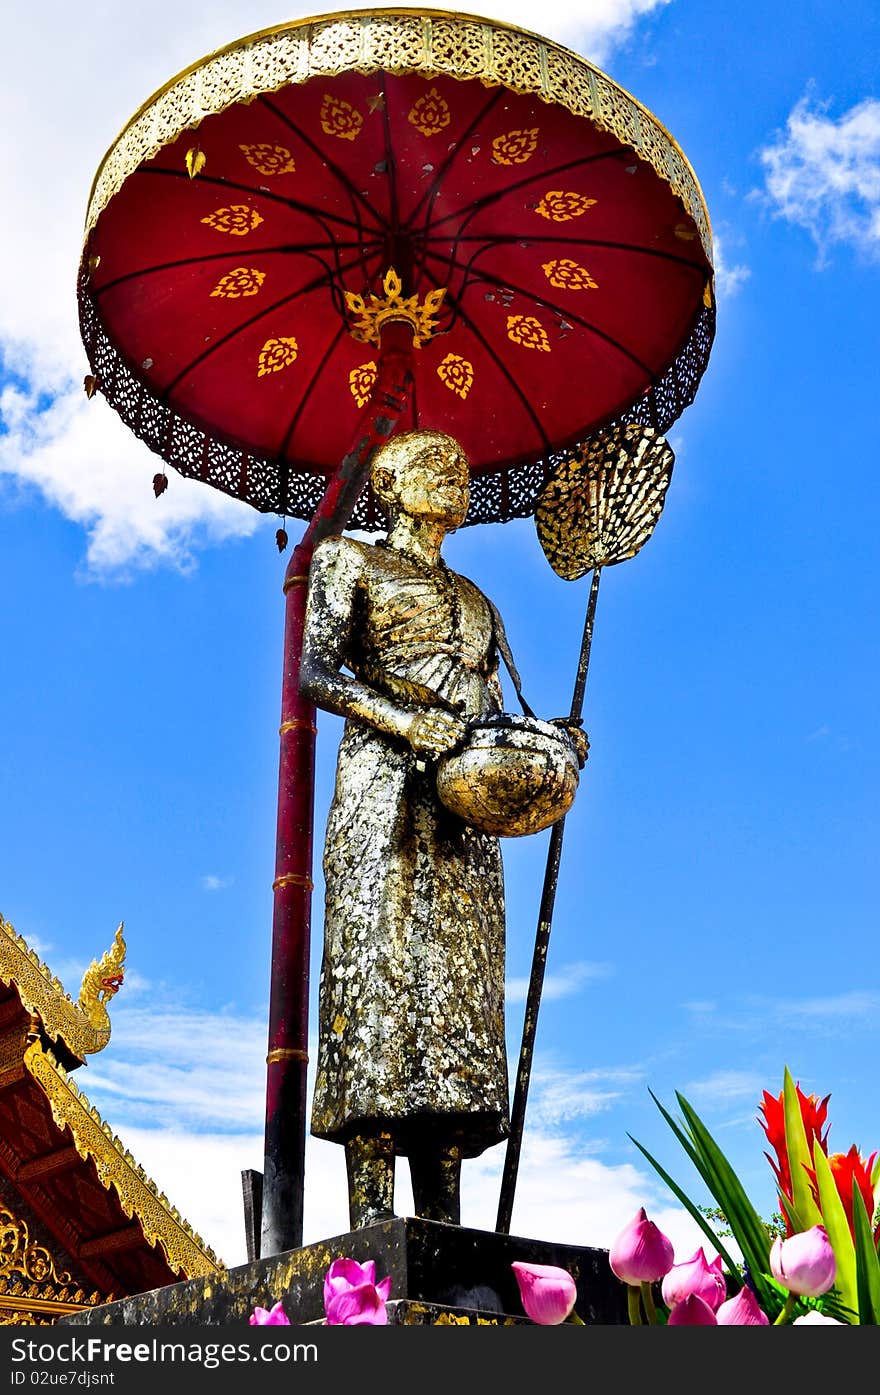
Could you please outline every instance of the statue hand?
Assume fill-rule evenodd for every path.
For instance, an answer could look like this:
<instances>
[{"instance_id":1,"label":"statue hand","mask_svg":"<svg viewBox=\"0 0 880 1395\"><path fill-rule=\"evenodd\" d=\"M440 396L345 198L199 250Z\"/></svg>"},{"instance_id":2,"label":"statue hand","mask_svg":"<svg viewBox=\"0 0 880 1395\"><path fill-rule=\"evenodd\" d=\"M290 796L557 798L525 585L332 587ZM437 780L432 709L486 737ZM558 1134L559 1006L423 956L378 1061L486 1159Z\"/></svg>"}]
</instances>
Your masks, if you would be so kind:
<instances>
[{"instance_id":1,"label":"statue hand","mask_svg":"<svg viewBox=\"0 0 880 1395\"><path fill-rule=\"evenodd\" d=\"M467 724L464 719L440 708L428 708L412 716L406 736L411 746L417 754L437 758L456 745L466 734Z\"/></svg>"},{"instance_id":2,"label":"statue hand","mask_svg":"<svg viewBox=\"0 0 880 1395\"><path fill-rule=\"evenodd\" d=\"M566 730L573 742L578 760L579 768L583 769L588 757L590 743L586 733L581 729L580 724L565 718L551 718L551 724L561 727Z\"/></svg>"}]
</instances>

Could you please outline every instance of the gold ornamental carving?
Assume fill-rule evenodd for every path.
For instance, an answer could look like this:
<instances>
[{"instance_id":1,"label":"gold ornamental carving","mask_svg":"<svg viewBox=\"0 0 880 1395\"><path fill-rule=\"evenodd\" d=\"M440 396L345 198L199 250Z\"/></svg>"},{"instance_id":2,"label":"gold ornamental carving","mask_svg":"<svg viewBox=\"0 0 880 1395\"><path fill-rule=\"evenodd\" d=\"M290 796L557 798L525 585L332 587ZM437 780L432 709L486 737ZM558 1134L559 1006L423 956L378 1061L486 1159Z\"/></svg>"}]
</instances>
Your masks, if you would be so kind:
<instances>
[{"instance_id":1,"label":"gold ornamental carving","mask_svg":"<svg viewBox=\"0 0 880 1395\"><path fill-rule=\"evenodd\" d=\"M349 103L328 93L323 98L320 117L321 127L325 134L344 140L354 141L360 133L363 123L363 115Z\"/></svg>"},{"instance_id":2,"label":"gold ornamental carving","mask_svg":"<svg viewBox=\"0 0 880 1395\"><path fill-rule=\"evenodd\" d=\"M83 978L78 1004L73 1002L60 981L38 957L12 925L0 916L0 980L14 986L25 1010L38 1016L51 1040L63 1040L68 1049L81 1060L103 1049L109 1040L111 1031L107 1003L121 984L124 971L125 944L122 935L123 925L118 926L113 946L99 961L92 963Z\"/></svg>"},{"instance_id":3,"label":"gold ornamental carving","mask_svg":"<svg viewBox=\"0 0 880 1395\"><path fill-rule=\"evenodd\" d=\"M51 1053L43 1049L40 1042L34 1042L24 1055L25 1067L47 1096L54 1122L61 1131L68 1128L80 1157L93 1160L101 1185L116 1189L122 1211L129 1220L136 1220L150 1246L161 1245L171 1268L188 1278L221 1272L225 1266L157 1188Z\"/></svg>"},{"instance_id":4,"label":"gold ornamental carving","mask_svg":"<svg viewBox=\"0 0 880 1395\"><path fill-rule=\"evenodd\" d=\"M565 222L583 216L597 201L572 191L554 190L547 192L537 205L535 210L543 217L554 222Z\"/></svg>"},{"instance_id":5,"label":"gold ornamental carving","mask_svg":"<svg viewBox=\"0 0 880 1395\"><path fill-rule=\"evenodd\" d=\"M424 136L429 137L439 134L451 123L451 112L448 104L433 86L416 101L408 114L408 121Z\"/></svg>"},{"instance_id":6,"label":"gold ornamental carving","mask_svg":"<svg viewBox=\"0 0 880 1395\"><path fill-rule=\"evenodd\" d=\"M102 1295L98 1290L89 1294L82 1289L67 1271L60 1269L51 1250L32 1239L27 1223L5 1206L0 1206L0 1326L17 1325L50 1325L62 1317L108 1301L114 1295Z\"/></svg>"},{"instance_id":7,"label":"gold ornamental carving","mask_svg":"<svg viewBox=\"0 0 880 1395\"><path fill-rule=\"evenodd\" d=\"M552 260L542 265L542 269L550 284L556 288L574 291L579 291L589 289L598 289L598 284L587 269L571 259L562 258Z\"/></svg>"},{"instance_id":8,"label":"gold ornamental carving","mask_svg":"<svg viewBox=\"0 0 880 1395\"><path fill-rule=\"evenodd\" d=\"M377 376L377 365L375 361L369 361L351 370L349 374L349 387L358 409L364 408L369 401Z\"/></svg>"},{"instance_id":9,"label":"gold ornamental carving","mask_svg":"<svg viewBox=\"0 0 880 1395\"><path fill-rule=\"evenodd\" d=\"M217 209L199 221L220 233L232 236L246 236L264 221L259 212L245 204L235 204Z\"/></svg>"},{"instance_id":10,"label":"gold ornamental carving","mask_svg":"<svg viewBox=\"0 0 880 1395\"><path fill-rule=\"evenodd\" d=\"M49 1250L31 1239L27 1223L15 1217L7 1207L0 1205L0 1278L8 1280L11 1275L16 1274L29 1281L39 1283L51 1281L60 1285L68 1285L72 1282L70 1272L58 1270L54 1259Z\"/></svg>"},{"instance_id":11,"label":"gold ornamental carving","mask_svg":"<svg viewBox=\"0 0 880 1395\"><path fill-rule=\"evenodd\" d=\"M221 278L209 295L213 298L236 299L254 296L258 294L265 279L266 273L257 269L242 266L235 268Z\"/></svg>"},{"instance_id":12,"label":"gold ornamental carving","mask_svg":"<svg viewBox=\"0 0 880 1395\"><path fill-rule=\"evenodd\" d=\"M428 293L422 303L415 294L405 298L402 293L402 282L395 270L390 267L383 280L384 296L378 297L371 293L367 299L357 293L345 292L346 306L352 319L349 330L355 341L380 345L382 325L391 320L408 322L413 328L413 346L418 347L431 338L437 329L437 316L445 295L445 288L438 288Z\"/></svg>"},{"instance_id":13,"label":"gold ornamental carving","mask_svg":"<svg viewBox=\"0 0 880 1395\"><path fill-rule=\"evenodd\" d=\"M458 355L449 352L437 368L438 376L445 386L465 401L474 381L474 367L469 361Z\"/></svg>"},{"instance_id":14,"label":"gold ornamental carving","mask_svg":"<svg viewBox=\"0 0 880 1395\"><path fill-rule=\"evenodd\" d=\"M295 172L296 166L292 152L286 147L268 143L252 143L250 144L240 144L239 148L253 168L266 177L273 177Z\"/></svg>"},{"instance_id":15,"label":"gold ornamental carving","mask_svg":"<svg viewBox=\"0 0 880 1395\"><path fill-rule=\"evenodd\" d=\"M538 319L534 317L516 314L507 317L507 335L512 342L524 348L547 352L551 352L551 346L546 331Z\"/></svg>"},{"instance_id":16,"label":"gold ornamental carving","mask_svg":"<svg viewBox=\"0 0 880 1395\"><path fill-rule=\"evenodd\" d=\"M263 344L258 357L257 377L261 377L278 372L292 365L298 356L299 350L298 342L294 336L272 337Z\"/></svg>"},{"instance_id":17,"label":"gold ornamental carving","mask_svg":"<svg viewBox=\"0 0 880 1395\"><path fill-rule=\"evenodd\" d=\"M492 143L493 157L496 163L510 166L527 162L537 149L539 128L513 130L495 138Z\"/></svg>"},{"instance_id":18,"label":"gold ornamental carving","mask_svg":"<svg viewBox=\"0 0 880 1395\"><path fill-rule=\"evenodd\" d=\"M85 227L86 236L126 178L167 144L229 106L290 85L330 79L347 72L418 74L431 81L443 76L462 81L472 79L537 98L585 118L630 146L672 188L697 226L707 257L712 260L712 240L708 213L696 176L676 141L643 105L580 55L538 35L481 17L427 10L352 10L288 23L249 36L191 65L152 96L123 130L102 161L91 192Z\"/></svg>"}]
</instances>

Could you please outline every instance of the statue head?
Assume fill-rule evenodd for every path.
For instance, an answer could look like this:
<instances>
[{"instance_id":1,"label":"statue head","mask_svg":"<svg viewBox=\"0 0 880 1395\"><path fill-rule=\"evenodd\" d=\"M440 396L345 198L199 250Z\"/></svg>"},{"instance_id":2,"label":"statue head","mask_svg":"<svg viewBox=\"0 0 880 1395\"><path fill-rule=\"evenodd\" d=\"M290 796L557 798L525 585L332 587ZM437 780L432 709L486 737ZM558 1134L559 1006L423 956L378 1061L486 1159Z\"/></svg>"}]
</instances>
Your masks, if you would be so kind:
<instances>
[{"instance_id":1,"label":"statue head","mask_svg":"<svg viewBox=\"0 0 880 1395\"><path fill-rule=\"evenodd\" d=\"M371 474L373 489L392 522L403 513L415 518L445 523L450 531L460 526L467 512L469 493L468 460L460 444L451 436L431 430L415 430L396 435L378 449L373 459Z\"/></svg>"}]
</instances>

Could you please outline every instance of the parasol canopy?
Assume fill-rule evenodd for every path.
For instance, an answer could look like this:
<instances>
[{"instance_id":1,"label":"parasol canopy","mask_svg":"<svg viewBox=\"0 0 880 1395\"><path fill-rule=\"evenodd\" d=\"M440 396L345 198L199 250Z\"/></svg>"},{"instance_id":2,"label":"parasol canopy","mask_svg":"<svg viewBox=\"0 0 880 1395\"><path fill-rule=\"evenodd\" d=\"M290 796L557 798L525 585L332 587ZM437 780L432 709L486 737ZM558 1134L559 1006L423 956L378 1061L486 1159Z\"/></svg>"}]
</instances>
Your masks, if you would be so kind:
<instances>
[{"instance_id":1,"label":"parasol canopy","mask_svg":"<svg viewBox=\"0 0 880 1395\"><path fill-rule=\"evenodd\" d=\"M349 443L376 376L382 324L408 318L415 332L416 384L400 428L428 427L456 436L469 456L473 477L469 523L531 514L544 480L563 454L609 423L634 420L664 432L693 398L709 357L714 329L710 227L697 179L677 145L647 110L586 60L554 43L504 24L437 11L369 10L299 21L242 40L196 64L153 96L132 119L103 160L91 194L79 286L82 334L97 387L136 434L176 469L265 510L310 518ZM368 489L352 517L353 526L380 527L381 515Z\"/></svg>"}]
</instances>

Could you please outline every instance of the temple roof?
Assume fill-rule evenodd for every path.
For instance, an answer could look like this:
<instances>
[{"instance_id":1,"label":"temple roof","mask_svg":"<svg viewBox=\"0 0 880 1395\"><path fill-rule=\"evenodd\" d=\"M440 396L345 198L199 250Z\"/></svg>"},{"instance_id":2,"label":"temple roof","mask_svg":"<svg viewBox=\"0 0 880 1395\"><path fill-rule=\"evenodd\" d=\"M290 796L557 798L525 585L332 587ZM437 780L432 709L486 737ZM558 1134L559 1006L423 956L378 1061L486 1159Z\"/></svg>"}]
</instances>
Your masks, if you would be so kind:
<instances>
[{"instance_id":1,"label":"temple roof","mask_svg":"<svg viewBox=\"0 0 880 1395\"><path fill-rule=\"evenodd\" d=\"M82 1307L223 1270L222 1263L159 1190L70 1077L88 1054L104 1049L111 1034L106 1002L123 982L125 945L120 924L111 950L88 968L77 1003L10 924L0 916L0 1203L0 1295L0 1322L41 1322Z\"/></svg>"}]
</instances>

